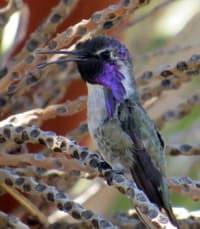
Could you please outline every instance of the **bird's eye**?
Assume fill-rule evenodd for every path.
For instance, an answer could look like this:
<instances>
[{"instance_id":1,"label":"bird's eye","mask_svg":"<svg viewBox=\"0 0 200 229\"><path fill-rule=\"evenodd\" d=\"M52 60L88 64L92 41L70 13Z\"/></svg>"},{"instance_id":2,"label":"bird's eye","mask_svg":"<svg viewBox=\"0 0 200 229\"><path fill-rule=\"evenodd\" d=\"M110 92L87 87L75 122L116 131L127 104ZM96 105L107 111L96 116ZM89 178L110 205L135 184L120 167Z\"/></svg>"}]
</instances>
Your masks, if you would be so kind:
<instances>
[{"instance_id":1,"label":"bird's eye","mask_svg":"<svg viewBox=\"0 0 200 229\"><path fill-rule=\"evenodd\" d=\"M105 60L109 60L111 55L110 56L110 51L108 50L106 50L100 53L100 57Z\"/></svg>"}]
</instances>

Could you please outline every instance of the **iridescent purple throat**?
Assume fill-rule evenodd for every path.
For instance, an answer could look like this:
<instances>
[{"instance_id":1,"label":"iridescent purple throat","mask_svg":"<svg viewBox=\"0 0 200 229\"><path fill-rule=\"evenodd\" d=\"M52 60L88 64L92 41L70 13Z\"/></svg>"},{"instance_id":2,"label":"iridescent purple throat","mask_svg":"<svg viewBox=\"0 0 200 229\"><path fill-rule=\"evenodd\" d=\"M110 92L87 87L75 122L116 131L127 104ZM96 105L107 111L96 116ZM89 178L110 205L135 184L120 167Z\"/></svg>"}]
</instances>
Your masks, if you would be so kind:
<instances>
[{"instance_id":1,"label":"iridescent purple throat","mask_svg":"<svg viewBox=\"0 0 200 229\"><path fill-rule=\"evenodd\" d=\"M122 102L124 98L124 96L126 92L124 87L122 81L125 77L118 71L118 66L106 63L105 64L103 70L95 79L96 83L103 85L105 87L104 92L105 99L108 116L108 118L111 118L113 116L116 106L116 105L118 102Z\"/></svg>"}]
</instances>

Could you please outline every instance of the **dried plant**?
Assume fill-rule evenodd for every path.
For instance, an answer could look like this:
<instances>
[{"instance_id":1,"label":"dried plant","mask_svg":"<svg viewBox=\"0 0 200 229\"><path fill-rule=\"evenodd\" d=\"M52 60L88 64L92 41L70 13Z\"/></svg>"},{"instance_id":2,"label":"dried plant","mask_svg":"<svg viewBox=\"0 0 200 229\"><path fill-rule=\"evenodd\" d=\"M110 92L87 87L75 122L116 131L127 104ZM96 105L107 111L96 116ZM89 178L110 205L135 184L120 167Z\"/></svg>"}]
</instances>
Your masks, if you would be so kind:
<instances>
[{"instance_id":1,"label":"dried plant","mask_svg":"<svg viewBox=\"0 0 200 229\"><path fill-rule=\"evenodd\" d=\"M1 111L0 134L1 157L0 164L0 188L1 192L0 217L0 228L114 228L133 228L144 227L137 217L134 211L120 213L106 218L96 211L95 203L90 210L83 206L88 200L98 198L99 193L108 186L101 181L109 181L111 173L113 177L112 186L130 199L134 206L140 207L149 220L153 222L156 228L173 228L168 219L155 205L151 203L143 192L137 188L133 182L111 169L98 153L78 144L88 137L88 133L86 120L71 131L67 131L67 120L62 124L66 135L59 135L53 130L44 127L44 121L56 122L55 116L71 116L85 110L87 97L81 96L73 100L63 99L72 82L80 83L77 70L73 64L65 64L61 59L60 64L52 65L47 68L39 69L37 64L57 59L57 55L38 55L37 51L57 50L65 48L71 49L77 42L99 34L105 34L114 28L119 28L117 34L142 23L163 8L173 2L168 0L157 6L153 6L151 10L139 17L132 17L141 6L154 4L149 0L123 0L100 11L94 12L90 17L64 29L61 33L57 32L58 26L64 22L81 1L60 0L40 25L29 37L18 51L13 52L20 44L26 32L29 15L27 4L21 0L9 0L7 6L0 10L0 31L1 35L10 16L17 10L21 12L19 27L14 41L8 52L2 54L0 74L0 105ZM168 110L161 106L167 91L169 97L174 90L182 89L184 85L192 82L195 76L199 77L200 71L200 57L199 42L188 45L163 48L158 51L143 54L135 58L135 63L143 73L138 73L137 81L144 107L150 112L157 126L162 130L167 123L184 118L200 105L200 95L198 91L184 101L178 102ZM200 181L193 180L189 177L168 177L169 188L180 195L184 195L196 201L200 201ZM194 156L199 160L200 150L200 145L182 142L178 144L167 144L166 152L170 157L181 156ZM181 210L176 214L182 228L200 228L200 214L195 215L189 212L183 214ZM159 60L155 65L154 70L145 69L153 59L159 58L163 55L181 54L187 52L183 61L181 56L175 60L175 64L165 64L158 68ZM87 179L91 181L90 185L85 192L75 195L72 189L80 179ZM5 193L17 201L8 213L3 211L3 205L6 205ZM72 221L69 215L77 221ZM38 145L35 149L33 145Z\"/></svg>"}]
</instances>

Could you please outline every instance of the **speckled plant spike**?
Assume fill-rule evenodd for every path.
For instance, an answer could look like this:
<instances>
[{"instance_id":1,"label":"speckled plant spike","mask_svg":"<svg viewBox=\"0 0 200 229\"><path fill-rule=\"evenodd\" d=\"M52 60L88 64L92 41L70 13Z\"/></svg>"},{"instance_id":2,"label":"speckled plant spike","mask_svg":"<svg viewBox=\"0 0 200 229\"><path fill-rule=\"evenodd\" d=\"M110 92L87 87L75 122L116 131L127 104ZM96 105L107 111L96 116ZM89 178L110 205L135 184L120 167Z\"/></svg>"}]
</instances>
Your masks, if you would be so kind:
<instances>
[{"instance_id":1,"label":"speckled plant spike","mask_svg":"<svg viewBox=\"0 0 200 229\"><path fill-rule=\"evenodd\" d=\"M192 76L195 76L199 74L200 70L200 55L193 55L186 61L179 61L175 64L170 64L162 66L153 71L148 71L144 72L141 76L139 76L137 80L138 84L142 85L146 85L152 81L155 80L161 80L161 83L164 84L165 80L170 80L170 79L175 77L176 76L180 81L180 83L189 82L192 78Z\"/></svg>"},{"instance_id":2,"label":"speckled plant spike","mask_svg":"<svg viewBox=\"0 0 200 229\"><path fill-rule=\"evenodd\" d=\"M159 225L158 228L163 228L163 229L167 226L174 228L167 217L161 213L159 211L157 207L149 201L145 194L140 190L136 186L134 183L128 180L122 175L119 174L112 170L111 166L106 163L98 154L90 152L87 148L78 145L74 142L62 136L58 136L53 132L47 132L43 131L36 127L28 127L8 125L0 129L0 143L4 143L8 141L13 141L17 144L21 144L30 142L33 143L38 143L42 144L51 149L55 152L61 152L70 154L74 159L79 160L81 164L86 165L91 167L95 170L102 176L104 176L108 183L117 188L121 192L129 197L133 201L134 205L139 206L151 221L157 225Z\"/></svg>"},{"instance_id":3,"label":"speckled plant spike","mask_svg":"<svg viewBox=\"0 0 200 229\"><path fill-rule=\"evenodd\" d=\"M47 156L46 157L44 153L36 153L32 154L28 153L24 153L23 156L20 154L16 154L12 155L8 154L3 155L5 156L0 161L0 166L7 166L9 163L9 166L13 166L17 167L22 166L28 166L27 168L23 168L23 174L29 176L31 174L37 177L41 177L45 175L44 173L48 170L53 170L54 168L56 172L57 171L59 176L65 176L63 172L60 175L59 170L61 173L61 171L65 171L65 175L67 173L73 172L75 170L77 171L88 172L88 168L83 168L77 161L73 160L69 160L66 158L60 157ZM32 170L31 166L33 166ZM17 168L16 171L18 171ZM8 151L9 152L9 148Z\"/></svg>"},{"instance_id":4,"label":"speckled plant spike","mask_svg":"<svg viewBox=\"0 0 200 229\"><path fill-rule=\"evenodd\" d=\"M82 205L76 203L66 194L57 190L54 186L48 186L48 185L36 182L31 176L31 178L27 177L19 176L15 174L14 170L13 170L9 168L5 169L0 169L0 181L11 187L16 188L25 193L29 193L43 197L49 202L51 203L55 203L59 209L68 213L75 219L80 220L87 221L91 223L91 224L94 228L107 229L117 229L118 227L113 225L111 222L107 221L101 217L102 216L96 214L91 211L87 210L81 206Z\"/></svg>"},{"instance_id":5,"label":"speckled plant spike","mask_svg":"<svg viewBox=\"0 0 200 229\"><path fill-rule=\"evenodd\" d=\"M200 199L200 181L192 180L191 178L187 177L172 177L168 179L169 186L172 190L176 192L181 193L181 194L189 197L195 201L199 201Z\"/></svg>"},{"instance_id":6,"label":"speckled plant spike","mask_svg":"<svg viewBox=\"0 0 200 229\"><path fill-rule=\"evenodd\" d=\"M195 106L199 106L200 104L200 96L199 94L195 94L190 97L190 98L183 102L179 104L173 109L171 109L167 111L155 120L155 122L157 126L159 129L163 128L163 127L167 122L181 119L188 115L194 108Z\"/></svg>"},{"instance_id":7,"label":"speckled plant spike","mask_svg":"<svg viewBox=\"0 0 200 229\"><path fill-rule=\"evenodd\" d=\"M159 84L153 87L149 87L147 86L141 90L141 98L143 102L145 102L155 96L155 97L159 97L165 90L172 90L177 89L182 85L187 82L187 83L191 81L192 80L194 76L198 76L200 72L200 55L194 55L187 61L180 61L175 65L168 65L162 66L157 69L154 71L147 71L145 72L138 78L137 83L140 85L144 86L153 81L157 81L160 83Z\"/></svg>"},{"instance_id":8,"label":"speckled plant spike","mask_svg":"<svg viewBox=\"0 0 200 229\"><path fill-rule=\"evenodd\" d=\"M136 17L128 22L126 26L126 27L121 28L117 33L121 33L125 30L130 27L132 27L138 23L139 23L143 21L149 17L153 15L159 11L160 10L167 6L174 1L172 0L165 0L163 1L152 9L152 10L149 11L140 16Z\"/></svg>"},{"instance_id":9,"label":"speckled plant spike","mask_svg":"<svg viewBox=\"0 0 200 229\"><path fill-rule=\"evenodd\" d=\"M186 45L184 44L180 44L176 45L172 48L162 48L155 51L146 52L146 53L140 55L136 58L135 59L136 63L138 61L148 61L152 59L153 58L159 57L165 55L174 55L178 53L184 52L185 51L194 50L195 53L196 49L200 47L200 42L194 42L196 43L191 43ZM173 2L173 1L174 0L170 1Z\"/></svg>"},{"instance_id":10,"label":"speckled plant spike","mask_svg":"<svg viewBox=\"0 0 200 229\"><path fill-rule=\"evenodd\" d=\"M29 110L34 108L37 107L44 107L44 105L48 105L53 104L63 97L71 82L73 80L77 79L77 73L76 76L72 75L72 77L68 77L67 73L67 71L65 76L64 77L62 73L58 72L59 70L57 72L51 72L51 76L43 74L41 78L40 77L41 82L36 82L40 79L36 79L32 74L27 74L19 83L17 89L14 85L11 90L9 88L9 96L6 96L0 97L0 103L1 111L6 113L10 111L12 109L14 114L15 113L21 112L25 110ZM37 88L34 92L34 96L33 100L30 100L30 98L26 96L24 96L20 95L30 90L32 91L34 89L30 88L35 84L37 84ZM52 74L61 74L56 78L52 79L52 75L55 76ZM45 82L45 77L48 77L49 81ZM50 91L49 88L53 88ZM16 92L16 95L12 94ZM15 110L16 107L19 110Z\"/></svg>"},{"instance_id":11,"label":"speckled plant spike","mask_svg":"<svg viewBox=\"0 0 200 229\"><path fill-rule=\"evenodd\" d=\"M8 124L12 124L16 126L25 125L35 125L40 126L43 121L53 118L57 116L65 116L72 115L78 113L84 109L85 109L86 105L86 101L87 97L86 96L82 96L73 101L67 100L65 103L47 106L46 108L42 109L33 109L33 110L22 113L16 114L17 115L12 115L0 122L0 127Z\"/></svg>"},{"instance_id":12,"label":"speckled plant spike","mask_svg":"<svg viewBox=\"0 0 200 229\"><path fill-rule=\"evenodd\" d=\"M76 37L82 37L87 34L90 33L96 34L104 31L109 29L119 22L123 19L124 20L129 14L134 12L138 7L144 5L144 3L148 3L150 1L138 1L132 0L128 1L124 0L118 4L110 6L101 11L94 13L89 20L83 20L75 25L68 28L63 32L59 34L53 39L51 39L50 43L54 42L54 49L60 49L69 45L70 42ZM16 65L14 65L10 68L6 70L4 77L0 80L0 89L1 93L0 96L0 100L4 101L2 107L0 103L0 108L5 106L7 102L6 96L8 92L7 90L9 86L13 84L12 75L13 72L17 72L18 76L17 81L15 78L15 88L13 91L13 95L17 89L17 83L23 78L24 70L31 69L39 63L43 57L43 56L33 54L31 57L31 61L26 62L26 58L21 62ZM40 75L41 71L34 69L27 73L34 81L34 82L39 80L41 76ZM48 44L44 49L49 50L52 46L51 44L49 48ZM34 45L34 49L38 47L38 45ZM109 17L112 13L112 18Z\"/></svg>"},{"instance_id":13,"label":"speckled plant spike","mask_svg":"<svg viewBox=\"0 0 200 229\"><path fill-rule=\"evenodd\" d=\"M112 218L112 222L113 222L119 226L121 228L125 229L129 229L144 228L144 227L138 219L136 212L131 210L132 211L124 212L120 212L113 216ZM179 217L180 215L181 220L179 220L179 221L181 228L188 229L192 229L190 228L197 229L200 227L200 219L199 221L197 216L196 218L192 213L191 215L189 211L188 213L184 208L180 208L180 211L176 211L176 213ZM184 216L183 214L184 211Z\"/></svg>"},{"instance_id":14,"label":"speckled plant spike","mask_svg":"<svg viewBox=\"0 0 200 229\"><path fill-rule=\"evenodd\" d=\"M54 68L55 71L51 70L50 72L46 74L46 71L43 73L40 81L37 85L37 87L33 102L30 107L30 103L28 108L27 106L22 110L32 109L36 107L42 107L57 103L59 101L64 97L69 88L71 84L74 80L80 79L78 74L76 73L78 72L72 73L70 71L70 66L64 66L62 67L62 71L58 65L58 68ZM47 83L46 78L49 78L48 82ZM19 102L21 97L17 99ZM50 91L49 88L53 88ZM63 67L65 67L65 69L63 69ZM55 79L55 75L57 76Z\"/></svg>"},{"instance_id":15,"label":"speckled plant spike","mask_svg":"<svg viewBox=\"0 0 200 229\"><path fill-rule=\"evenodd\" d=\"M185 156L192 156L196 155L196 156L200 155L200 145L183 144L173 144L175 145L171 145L167 146L166 153L167 153L172 156L176 156L180 155Z\"/></svg>"},{"instance_id":16,"label":"speckled plant spike","mask_svg":"<svg viewBox=\"0 0 200 229\"><path fill-rule=\"evenodd\" d=\"M59 34L53 39L50 41L54 42L54 50L58 50L66 46L71 42L73 38L78 37L82 37L85 35L90 33L97 34L101 32L105 31L111 28L115 25L122 21L122 17L123 15L123 20L131 13L132 13L139 7L145 4L149 3L149 1L147 0L140 1L128 0L121 0L123 1L119 1L119 3L115 5L111 5L104 9L93 14L90 19L84 20L83 20L75 25L70 27L65 31ZM48 46L43 49L48 51L49 47Z\"/></svg>"},{"instance_id":17,"label":"speckled plant spike","mask_svg":"<svg viewBox=\"0 0 200 229\"><path fill-rule=\"evenodd\" d=\"M56 30L59 24L60 24L70 15L77 4L79 0L67 1L62 0L53 8L52 8L50 13L46 19L45 17L45 21L30 35L29 41L28 39L25 44L23 49L20 52L15 58L15 62L18 61L23 60L24 58L33 60L34 56L32 58L33 52L36 48L41 47L41 45L45 43L50 39L52 35ZM50 42L49 46L50 48L54 48L52 42Z\"/></svg>"}]
</instances>

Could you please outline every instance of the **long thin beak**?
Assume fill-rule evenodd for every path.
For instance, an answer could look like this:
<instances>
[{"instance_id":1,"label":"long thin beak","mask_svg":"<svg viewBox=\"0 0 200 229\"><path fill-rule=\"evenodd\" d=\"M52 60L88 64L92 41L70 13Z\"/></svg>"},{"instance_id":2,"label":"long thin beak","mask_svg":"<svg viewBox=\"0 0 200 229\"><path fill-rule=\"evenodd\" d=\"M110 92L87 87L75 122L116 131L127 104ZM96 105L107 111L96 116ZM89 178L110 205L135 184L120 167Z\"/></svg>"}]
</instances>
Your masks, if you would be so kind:
<instances>
[{"instance_id":1,"label":"long thin beak","mask_svg":"<svg viewBox=\"0 0 200 229\"><path fill-rule=\"evenodd\" d=\"M82 53L84 52L78 51L67 51L57 50L59 51L55 50L51 50L47 51L38 51L37 54L66 54L70 56L65 58L64 58L49 62L45 63L41 63L38 65L37 66L38 69L42 69L49 65L54 64L62 63L66 62L70 62L83 61L87 59L86 57L87 56ZM71 56L73 57L70 57Z\"/></svg>"}]
</instances>

